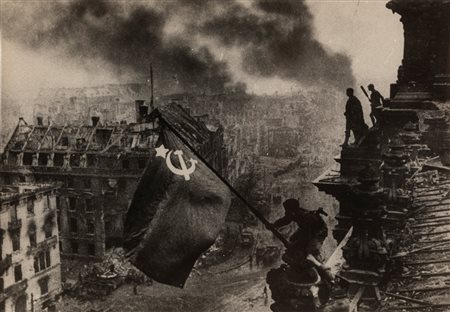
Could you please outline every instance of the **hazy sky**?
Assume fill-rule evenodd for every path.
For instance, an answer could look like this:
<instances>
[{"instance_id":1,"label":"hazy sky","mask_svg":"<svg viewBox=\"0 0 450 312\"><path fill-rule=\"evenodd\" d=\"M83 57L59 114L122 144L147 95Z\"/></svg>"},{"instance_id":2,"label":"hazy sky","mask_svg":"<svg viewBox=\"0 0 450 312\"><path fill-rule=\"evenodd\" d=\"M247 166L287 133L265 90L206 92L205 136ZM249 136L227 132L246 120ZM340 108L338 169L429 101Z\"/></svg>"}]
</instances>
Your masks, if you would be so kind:
<instances>
[{"instance_id":1,"label":"hazy sky","mask_svg":"<svg viewBox=\"0 0 450 312\"><path fill-rule=\"evenodd\" d=\"M371 82L375 84L384 95L388 97L389 83L395 82L397 69L401 61L403 50L403 35L402 26L397 15L385 8L386 1L359 1L355 0L341 1L309 0L308 3L314 16L315 33L320 41L331 50L343 52L349 55L352 61L352 68L358 84L366 85ZM58 58L52 51L40 52L32 51L17 44L3 39L1 43L2 53L2 90L15 97L20 96L28 97L36 92L40 87L69 87L121 82L116 76L112 75L108 69L108 65L100 62L93 65L91 72L79 67L76 61ZM248 83L249 90L258 93L267 92L268 84L276 91L278 81L269 79ZM280 90L284 84L280 83Z\"/></svg>"},{"instance_id":2,"label":"hazy sky","mask_svg":"<svg viewBox=\"0 0 450 312\"><path fill-rule=\"evenodd\" d=\"M365 86L372 81L381 90L387 98L389 90L389 84L395 82L398 67L401 62L403 54L403 30L399 15L393 13L385 7L386 1L381 0L363 1L338 1L312 0L308 2L315 16L316 32L320 41L327 45L334 50L344 51L351 57L353 65L353 71L358 83Z\"/></svg>"}]
</instances>

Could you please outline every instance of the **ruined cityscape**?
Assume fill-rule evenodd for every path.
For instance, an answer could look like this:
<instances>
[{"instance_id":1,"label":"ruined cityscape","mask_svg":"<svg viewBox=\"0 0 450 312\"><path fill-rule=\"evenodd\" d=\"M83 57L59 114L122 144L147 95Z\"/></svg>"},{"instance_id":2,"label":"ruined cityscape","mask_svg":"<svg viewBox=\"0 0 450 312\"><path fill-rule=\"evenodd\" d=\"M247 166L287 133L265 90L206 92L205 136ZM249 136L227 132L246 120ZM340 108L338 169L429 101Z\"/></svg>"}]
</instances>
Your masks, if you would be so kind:
<instances>
[{"instance_id":1,"label":"ruined cityscape","mask_svg":"<svg viewBox=\"0 0 450 312\"><path fill-rule=\"evenodd\" d=\"M54 46L72 57L96 57L105 62L120 63L118 77L126 70L141 74L131 81L69 87L42 87L24 103L22 98L1 91L0 139L0 312L78 311L99 312L128 311L240 311L244 312L343 311L450 311L450 109L450 2L443 0L401 0L379 1L403 29L404 45L396 79L385 87L356 81L346 69L350 62L345 55L328 53L314 38L308 1L292 0L231 1L222 5L215 1L187 1L176 8L178 1L131 5L95 0L39 4L24 18L16 17L28 4L2 3L2 39L24 38L21 44L38 50L42 41ZM249 84L231 79L224 63L217 60L207 48L192 56L184 42L170 42L162 35L164 23L170 24L172 10L175 17L201 12L192 31L219 39L225 47L247 43L244 59L254 75L286 78L303 87L290 87L284 92L252 92ZM169 205L200 209L200 224L188 214L173 215L154 249L148 247L151 234L161 226L163 210L178 212ZM169 277L154 269L158 263L177 259L152 259L171 249L189 253L194 248L193 268L184 262L169 266ZM206 226L217 227L211 217L219 210L217 202L227 206L216 236ZM232 192L228 206L226 193L208 185L197 176L203 174ZM176 163L171 157L170 143L179 148ZM185 264L189 267L186 281L177 274ZM145 200L158 201L156 211L141 203ZM213 235L211 244L200 248L208 235ZM136 232L136 224L146 229L144 235ZM186 233L186 241L170 233ZM153 49L150 62L145 44ZM8 81L8 73L2 72L2 81ZM300 44L291 39L302 34ZM303 50L306 61L295 54ZM287 31L292 37L278 39ZM39 20L48 14L53 16L48 20ZM390 91L381 95L377 88ZM129 19L121 15L129 10Z\"/></svg>"}]
</instances>

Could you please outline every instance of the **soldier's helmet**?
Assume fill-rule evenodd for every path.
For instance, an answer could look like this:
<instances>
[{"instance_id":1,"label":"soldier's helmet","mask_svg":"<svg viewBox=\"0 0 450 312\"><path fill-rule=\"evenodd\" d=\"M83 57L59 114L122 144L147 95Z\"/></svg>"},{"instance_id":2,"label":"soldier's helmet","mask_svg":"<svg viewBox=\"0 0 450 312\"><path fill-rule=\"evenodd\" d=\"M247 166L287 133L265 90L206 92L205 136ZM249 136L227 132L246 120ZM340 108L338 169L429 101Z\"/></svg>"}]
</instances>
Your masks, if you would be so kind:
<instances>
[{"instance_id":1,"label":"soldier's helmet","mask_svg":"<svg viewBox=\"0 0 450 312\"><path fill-rule=\"evenodd\" d=\"M301 210L300 207L298 199L290 198L283 202L283 206L288 214L294 214L300 210Z\"/></svg>"},{"instance_id":2,"label":"soldier's helmet","mask_svg":"<svg viewBox=\"0 0 450 312\"><path fill-rule=\"evenodd\" d=\"M372 83L368 85L368 89L371 90L375 89L374 88L374 86Z\"/></svg>"}]
</instances>

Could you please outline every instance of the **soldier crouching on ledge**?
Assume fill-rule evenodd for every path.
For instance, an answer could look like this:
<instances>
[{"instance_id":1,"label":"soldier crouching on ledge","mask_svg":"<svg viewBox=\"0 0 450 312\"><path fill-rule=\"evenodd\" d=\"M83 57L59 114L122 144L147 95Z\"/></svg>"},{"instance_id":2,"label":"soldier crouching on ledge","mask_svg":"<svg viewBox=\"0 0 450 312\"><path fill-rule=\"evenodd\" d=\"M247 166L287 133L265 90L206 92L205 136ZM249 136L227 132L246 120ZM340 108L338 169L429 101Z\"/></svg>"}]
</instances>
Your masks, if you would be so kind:
<instances>
[{"instance_id":1,"label":"soldier crouching on ledge","mask_svg":"<svg viewBox=\"0 0 450 312\"><path fill-rule=\"evenodd\" d=\"M330 283L334 283L334 278L329 267L321 263L321 249L324 241L328 234L327 226L320 214L328 215L320 208L316 211L308 211L300 207L298 200L290 198L283 203L285 210L285 216L274 222L274 226L277 228L288 225L292 222L296 223L298 227L296 231L289 239L291 245L287 248L285 253L282 258L290 267L304 276L305 273L309 275L315 275L314 268L324 280Z\"/></svg>"}]
</instances>

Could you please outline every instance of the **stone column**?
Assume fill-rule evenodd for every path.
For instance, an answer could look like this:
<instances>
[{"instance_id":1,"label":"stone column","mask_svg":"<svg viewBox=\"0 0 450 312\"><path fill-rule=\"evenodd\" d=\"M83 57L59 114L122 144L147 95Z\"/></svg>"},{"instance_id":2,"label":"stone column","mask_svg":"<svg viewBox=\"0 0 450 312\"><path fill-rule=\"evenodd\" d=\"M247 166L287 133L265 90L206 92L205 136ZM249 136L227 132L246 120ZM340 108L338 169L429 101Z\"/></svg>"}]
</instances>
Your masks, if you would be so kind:
<instances>
[{"instance_id":1,"label":"stone column","mask_svg":"<svg viewBox=\"0 0 450 312\"><path fill-rule=\"evenodd\" d=\"M424 133L424 137L427 144L434 153L438 154L443 165L450 166L450 127L448 119L445 115L441 115L437 116L432 116L425 119L424 123L428 125L428 129Z\"/></svg>"},{"instance_id":2,"label":"stone column","mask_svg":"<svg viewBox=\"0 0 450 312\"><path fill-rule=\"evenodd\" d=\"M446 1L438 1L422 0L418 1L402 0L391 0L386 6L394 12L401 15L401 21L404 27L404 55L402 63L399 69L397 87L392 89L399 92L399 94L391 94L391 97L399 97L404 100L414 94L412 99L429 100L445 100L450 98L450 68L449 64L450 53L449 49L450 33L450 4Z\"/></svg>"},{"instance_id":3,"label":"stone column","mask_svg":"<svg viewBox=\"0 0 450 312\"><path fill-rule=\"evenodd\" d=\"M434 73L433 90L433 98L442 101L450 99L450 2L446 1L442 1L441 8L437 13L437 18L438 30L433 38L435 39L436 53Z\"/></svg>"},{"instance_id":4,"label":"stone column","mask_svg":"<svg viewBox=\"0 0 450 312\"><path fill-rule=\"evenodd\" d=\"M395 136L388 145L389 150L383 154L383 164L381 168L383 174L384 186L389 189L390 199L395 200L397 193L397 189L404 188L408 169L405 165L408 161L408 156L405 152L405 145L403 141L397 136Z\"/></svg>"},{"instance_id":5,"label":"stone column","mask_svg":"<svg viewBox=\"0 0 450 312\"><path fill-rule=\"evenodd\" d=\"M353 231L348 243L343 249L343 255L346 260L348 267L342 274L352 280L360 280L364 281L368 278L372 280L375 275L381 277L385 270L387 255L386 245L383 228L384 219L386 215L385 207L383 201L383 190L379 185L380 179L376 171L369 167L363 170L358 178L359 184L351 188L348 196L351 197L352 207L349 217L351 217L353 227ZM355 273L356 269L360 273Z\"/></svg>"}]
</instances>

